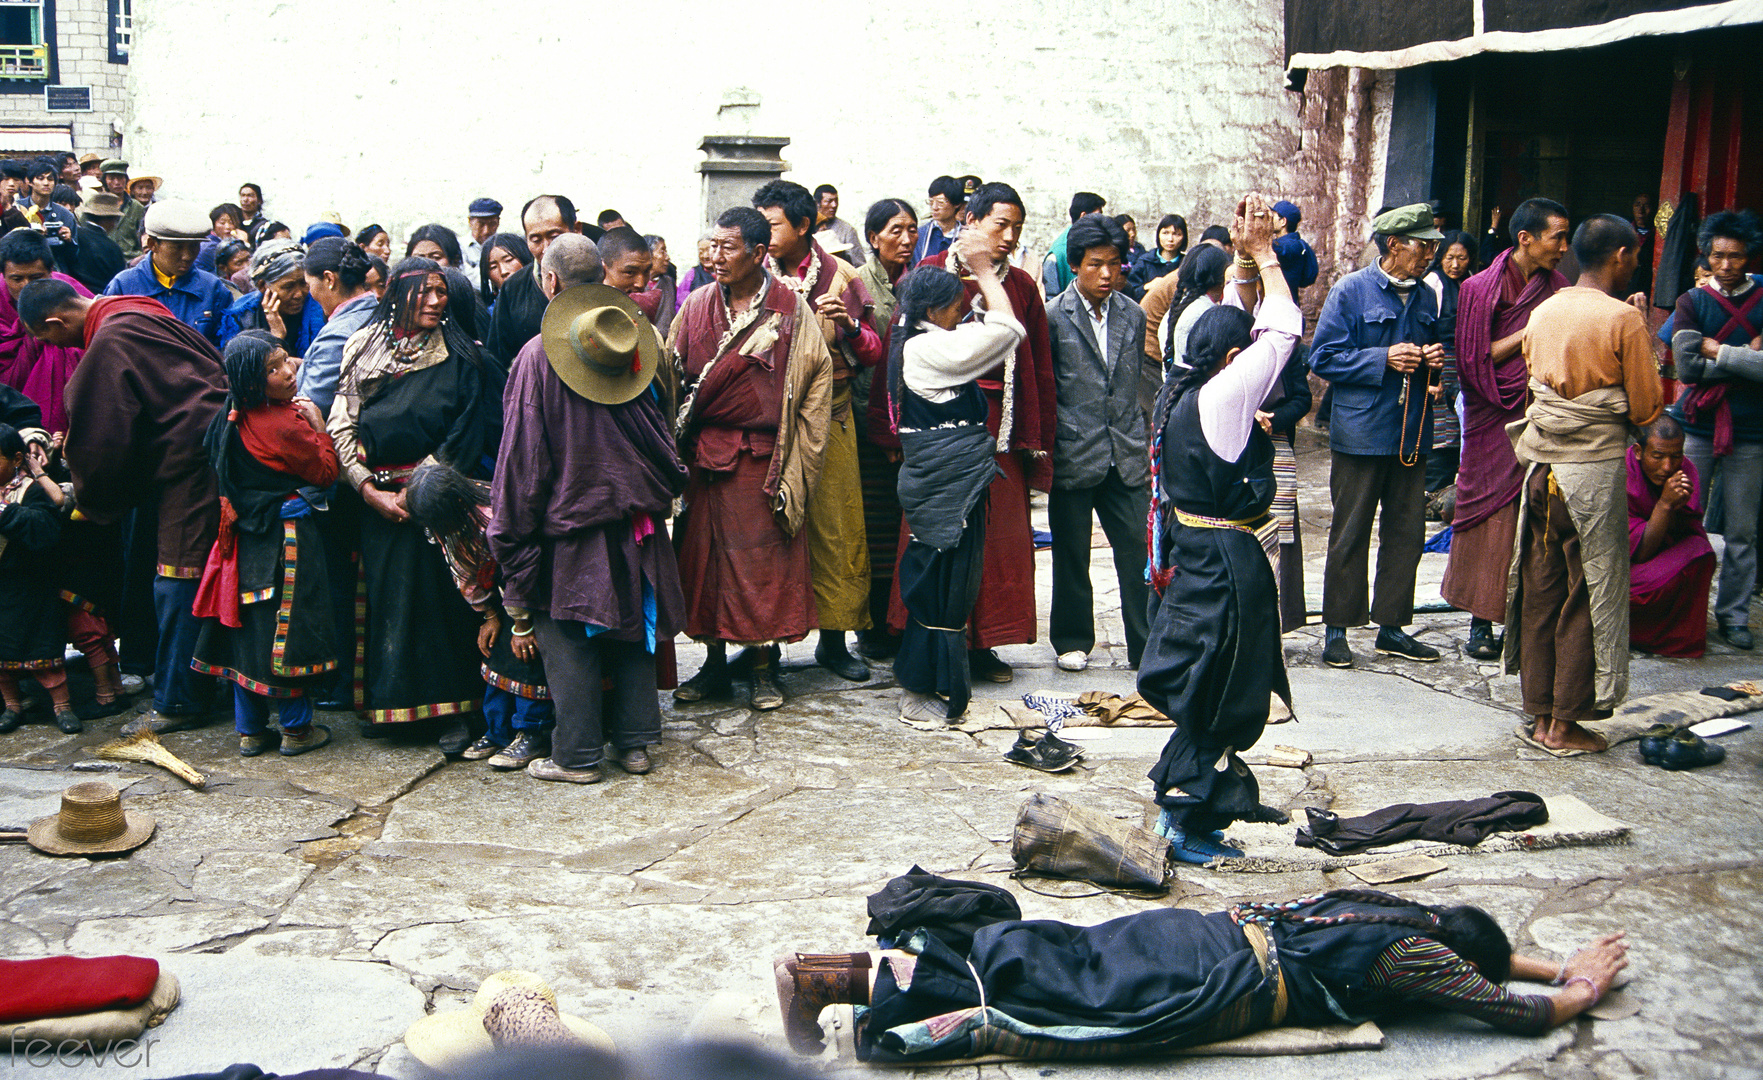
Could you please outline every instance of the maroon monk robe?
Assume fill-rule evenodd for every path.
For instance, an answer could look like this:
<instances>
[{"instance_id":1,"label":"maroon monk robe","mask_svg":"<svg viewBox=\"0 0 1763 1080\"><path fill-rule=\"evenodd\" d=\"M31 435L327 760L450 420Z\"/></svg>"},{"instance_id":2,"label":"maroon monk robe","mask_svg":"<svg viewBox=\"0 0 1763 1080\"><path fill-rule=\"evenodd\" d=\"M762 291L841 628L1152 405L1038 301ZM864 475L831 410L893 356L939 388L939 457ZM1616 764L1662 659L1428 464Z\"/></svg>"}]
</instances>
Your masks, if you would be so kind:
<instances>
[{"instance_id":1,"label":"maroon monk robe","mask_svg":"<svg viewBox=\"0 0 1763 1080\"><path fill-rule=\"evenodd\" d=\"M685 509L675 528L680 583L686 606L685 633L694 640L752 644L802 640L819 623L811 583L806 529L790 536L779 524L770 504L772 465L787 378L791 334L783 333L757 356L747 354L743 344L716 360L707 379L702 378L729 326L719 287L695 292L676 315L675 332L685 383L698 383L691 425L681 436L682 455L691 475L684 495ZM818 326L794 327L797 298L787 286L770 277L763 302L767 312L782 312L793 332L819 333Z\"/></svg>"},{"instance_id":2,"label":"maroon monk robe","mask_svg":"<svg viewBox=\"0 0 1763 1080\"><path fill-rule=\"evenodd\" d=\"M202 334L187 326L155 299L136 296L103 297L92 302L85 325L85 356L66 385L68 433L64 450L82 516L102 525L118 521L127 511L157 496L159 576L199 578L216 536L219 518L218 483L203 445L208 426L224 406L226 382L219 355Z\"/></svg>"},{"instance_id":3,"label":"maroon monk robe","mask_svg":"<svg viewBox=\"0 0 1763 1080\"><path fill-rule=\"evenodd\" d=\"M1507 578L1517 522L1516 507L1523 476L1505 429L1507 423L1523 418L1529 403L1529 372L1521 349L1497 364L1491 357L1492 343L1524 329L1534 308L1569 282L1557 271L1538 272L1525 281L1508 248L1488 268L1466 280L1460 288L1456 329L1457 369L1465 406L1452 549L1440 592L1449 603L1489 622L1504 622Z\"/></svg>"},{"instance_id":4,"label":"maroon monk robe","mask_svg":"<svg viewBox=\"0 0 1763 1080\"><path fill-rule=\"evenodd\" d=\"M1671 515L1664 543L1650 559L1639 561L1639 552L1649 519L1658 502L1661 490L1650 483L1641 467L1637 447L1628 448L1626 487L1631 563L1631 645L1637 649L1668 657L1699 658L1705 653L1709 591L1717 561L1702 522L1702 510L1696 494L1700 489L1698 472L1687 457L1680 465L1690 483L1691 499Z\"/></svg>"},{"instance_id":5,"label":"maroon monk robe","mask_svg":"<svg viewBox=\"0 0 1763 1080\"><path fill-rule=\"evenodd\" d=\"M1028 331L1017 350L1012 388L1012 421L1008 451L996 455L1002 474L992 482L979 601L969 621L969 641L972 648L987 649L1003 645L1035 642L1037 635L1033 535L1029 519L1029 489L1050 490L1052 475L1051 453L1056 440L1056 396L1046 312L1033 278L1012 266L1002 283L1017 317ZM988 397L988 428L996 435L1001 427L1005 369L1002 365L976 380ZM895 583L887 620L896 633L902 631L908 617ZM964 273L965 300L961 311L965 318L979 289ZM948 269L949 252L943 252L919 264ZM899 550L905 550L907 531L903 522ZM1027 451L1043 452L1025 461Z\"/></svg>"}]
</instances>

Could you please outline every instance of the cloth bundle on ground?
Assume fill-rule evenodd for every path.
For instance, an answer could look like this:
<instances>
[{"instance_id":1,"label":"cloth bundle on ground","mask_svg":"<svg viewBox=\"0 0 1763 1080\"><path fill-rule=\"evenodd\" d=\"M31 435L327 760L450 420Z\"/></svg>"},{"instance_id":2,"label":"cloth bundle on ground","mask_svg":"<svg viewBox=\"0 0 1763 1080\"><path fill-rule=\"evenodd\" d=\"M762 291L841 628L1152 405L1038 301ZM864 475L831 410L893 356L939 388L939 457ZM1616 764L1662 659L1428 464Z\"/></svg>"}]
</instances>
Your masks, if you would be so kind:
<instances>
[{"instance_id":1,"label":"cloth bundle on ground","mask_svg":"<svg viewBox=\"0 0 1763 1080\"><path fill-rule=\"evenodd\" d=\"M0 1022L15 1043L44 1040L58 1046L65 1042L86 1043L93 1049L140 1036L148 1027L157 1026L179 1001L178 982L152 959L128 956L85 958L58 956L22 961L0 960Z\"/></svg>"},{"instance_id":2,"label":"cloth bundle on ground","mask_svg":"<svg viewBox=\"0 0 1763 1080\"><path fill-rule=\"evenodd\" d=\"M1056 797L1036 793L1020 809L1012 840L1012 858L1021 873L1031 873L1050 877L1085 880L1109 889L1127 889L1159 894L1167 890L1169 841L1143 828L1082 809Z\"/></svg>"},{"instance_id":3,"label":"cloth bundle on ground","mask_svg":"<svg viewBox=\"0 0 1763 1080\"><path fill-rule=\"evenodd\" d=\"M1016 899L1007 891L995 885L940 877L914 865L906 874L895 877L866 901L870 920L865 932L890 947L902 931L920 927L934 930L940 938L958 950L968 948L977 929L995 922L1021 919L1022 914Z\"/></svg>"},{"instance_id":4,"label":"cloth bundle on ground","mask_svg":"<svg viewBox=\"0 0 1763 1080\"><path fill-rule=\"evenodd\" d=\"M1525 791L1504 791L1481 799L1423 804L1397 804L1354 818L1341 818L1326 810L1307 808L1309 827L1299 829L1296 839L1297 846L1319 848L1333 855L1346 855L1414 839L1431 840L1473 848L1495 831L1517 831L1547 822L1550 816L1541 796Z\"/></svg>"}]
</instances>

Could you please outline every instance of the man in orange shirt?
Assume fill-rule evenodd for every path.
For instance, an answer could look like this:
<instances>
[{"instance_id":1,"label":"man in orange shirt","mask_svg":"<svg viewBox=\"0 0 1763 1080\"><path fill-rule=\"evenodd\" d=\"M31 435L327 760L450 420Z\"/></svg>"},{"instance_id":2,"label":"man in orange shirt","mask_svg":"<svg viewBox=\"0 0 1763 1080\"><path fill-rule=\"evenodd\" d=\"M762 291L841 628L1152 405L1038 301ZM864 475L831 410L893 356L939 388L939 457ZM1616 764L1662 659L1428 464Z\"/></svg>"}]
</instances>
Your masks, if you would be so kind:
<instances>
[{"instance_id":1,"label":"man in orange shirt","mask_svg":"<svg viewBox=\"0 0 1763 1080\"><path fill-rule=\"evenodd\" d=\"M1605 719L1626 694L1628 677L1630 572L1625 489L1625 460L1631 425L1651 425L1662 409L1661 387L1644 316L1645 294L1618 299L1636 270L1641 241L1631 223L1608 213L1586 220L1573 236L1573 250L1582 270L1577 283L1536 306L1521 343L1530 375L1531 402L1515 452L1525 476L1516 543L1520 572L1508 609L1504 658L1507 672L1520 674L1526 713L1536 719L1531 730L1519 729L1521 739L1553 751L1597 752L1608 748L1604 738L1579 726L1582 721Z\"/></svg>"}]
</instances>

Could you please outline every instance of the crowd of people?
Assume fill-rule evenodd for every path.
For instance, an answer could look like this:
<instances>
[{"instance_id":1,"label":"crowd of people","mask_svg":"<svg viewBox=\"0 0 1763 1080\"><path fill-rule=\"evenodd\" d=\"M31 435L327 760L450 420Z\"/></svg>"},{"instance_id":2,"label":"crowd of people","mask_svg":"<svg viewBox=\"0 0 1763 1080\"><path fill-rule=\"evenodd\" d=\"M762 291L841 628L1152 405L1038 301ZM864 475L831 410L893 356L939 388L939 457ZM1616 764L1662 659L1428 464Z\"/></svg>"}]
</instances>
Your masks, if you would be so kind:
<instances>
[{"instance_id":1,"label":"crowd of people","mask_svg":"<svg viewBox=\"0 0 1763 1080\"><path fill-rule=\"evenodd\" d=\"M1114 553L1128 657L1147 700L1178 723L1152 779L1177 851L1215 858L1222 825L1261 812L1253 776L1233 755L1256 741L1271 697L1289 698L1279 635L1306 622L1293 432L1312 409L1311 374L1324 381L1333 513L1323 584L1324 663L1352 667L1347 629L1373 623L1378 653L1425 663L1441 654L1408 633L1429 508L1453 527L1444 596L1470 616L1465 653L1521 673L1533 741L1554 751L1601 748L1582 726L1623 697L1629 643L1669 655L1701 654L1708 589L1717 568L1701 515L1717 491L1726 543L1714 611L1725 640L1748 649L1763 441L1762 291L1744 270L1763 238L1748 211L1712 215L1695 238L1710 278L1677 301L1667 334L1675 381L1662 380L1640 295L1622 299L1654 241L1648 223L1597 214L1573 232L1569 282L1569 211L1540 197L1514 209L1508 247L1450 231L1424 202L1379 213L1371 262L1332 285L1308 337L1298 302L1319 272L1295 203L1254 194L1190 245L1186 218L1163 214L1149 249L1100 194L1080 191L1036 275L1020 265L1024 202L1009 184L942 175L930 184L926 219L908 199L882 199L848 224L835 186L772 181L716 220L687 269L610 208L589 225L560 194L529 199L509 232L495 198L470 202L467 237L435 223L413 230L399 259L386 229L320 219L299 232L268 216L257 184L210 210L168 199L122 160L0 162L0 394L4 395L0 672L9 731L29 708L19 677L37 682L64 731L125 708L129 676L152 676L153 704L128 726L162 733L202 723L218 679L229 685L242 754L309 752L330 739L314 711L355 711L371 736L426 722L447 752L551 780L598 781L606 755L639 774L660 729L658 689L685 703L744 696L756 710L784 704L778 644L815 635L815 662L854 683L891 656L906 720L960 717L974 682L1013 679L995 648L1037 638L1031 491L1047 492L1053 598L1048 630L1061 670L1083 671L1097 642L1089 557L1097 522ZM70 641L93 671L94 701L74 703L63 670ZM680 682L671 642L681 633L707 645L707 661Z\"/></svg>"}]
</instances>

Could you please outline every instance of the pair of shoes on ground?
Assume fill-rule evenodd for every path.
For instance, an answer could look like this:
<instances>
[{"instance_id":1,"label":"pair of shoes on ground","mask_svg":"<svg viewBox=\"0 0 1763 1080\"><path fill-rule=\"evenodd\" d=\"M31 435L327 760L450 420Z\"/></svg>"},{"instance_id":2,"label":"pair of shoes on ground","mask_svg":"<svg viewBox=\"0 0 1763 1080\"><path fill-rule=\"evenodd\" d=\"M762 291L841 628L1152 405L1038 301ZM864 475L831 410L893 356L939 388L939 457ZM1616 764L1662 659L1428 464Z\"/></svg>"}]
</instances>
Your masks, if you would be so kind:
<instances>
[{"instance_id":1,"label":"pair of shoes on ground","mask_svg":"<svg viewBox=\"0 0 1763 1080\"><path fill-rule=\"evenodd\" d=\"M1435 662L1440 659L1440 651L1416 640L1400 628L1386 626L1379 629L1374 647L1376 653L1424 663ZM1345 635L1345 628L1331 626L1326 629L1323 661L1328 666L1338 668L1351 668L1355 663Z\"/></svg>"},{"instance_id":2,"label":"pair of shoes on ground","mask_svg":"<svg viewBox=\"0 0 1763 1080\"><path fill-rule=\"evenodd\" d=\"M465 760L486 760L491 768L507 771L526 768L532 761L547 756L550 748L546 737L525 731L517 731L513 739L506 745L498 743L487 733L475 741L459 755Z\"/></svg>"},{"instance_id":3,"label":"pair of shoes on ground","mask_svg":"<svg viewBox=\"0 0 1763 1080\"><path fill-rule=\"evenodd\" d=\"M598 784L606 779L604 764L599 763L580 769L568 768L558 765L548 756L532 760L525 768L527 774L541 780L565 782L580 784ZM625 772L634 775L645 775L652 770L653 764L645 748L640 747L617 752L614 759Z\"/></svg>"},{"instance_id":4,"label":"pair of shoes on ground","mask_svg":"<svg viewBox=\"0 0 1763 1080\"><path fill-rule=\"evenodd\" d=\"M732 699L734 695L730 664L726 662L718 665L707 665L673 691L674 701L684 704ZM751 667L749 699L749 706L758 711L770 711L781 707L785 699L777 680L775 664Z\"/></svg>"},{"instance_id":5,"label":"pair of shoes on ground","mask_svg":"<svg viewBox=\"0 0 1763 1080\"><path fill-rule=\"evenodd\" d=\"M289 757L301 755L329 744L332 738L331 729L325 725L311 724L302 730L277 732L270 731L254 735L240 735L240 757L256 757L278 747L280 755Z\"/></svg>"},{"instance_id":6,"label":"pair of shoes on ground","mask_svg":"<svg viewBox=\"0 0 1763 1080\"><path fill-rule=\"evenodd\" d=\"M1670 725L1660 724L1649 729L1640 738L1638 746L1640 759L1645 763L1673 771L1695 768L1719 763L1726 758L1725 748L1709 742L1687 729L1677 729Z\"/></svg>"},{"instance_id":7,"label":"pair of shoes on ground","mask_svg":"<svg viewBox=\"0 0 1763 1080\"><path fill-rule=\"evenodd\" d=\"M1721 624L1718 629L1719 635L1726 643L1735 648L1745 651L1751 651L1754 647L1754 638L1748 626L1737 624Z\"/></svg>"},{"instance_id":8,"label":"pair of shoes on ground","mask_svg":"<svg viewBox=\"0 0 1763 1080\"><path fill-rule=\"evenodd\" d=\"M1036 731L1025 730L1020 732L1017 741L1005 755L1006 760L1043 772L1056 773L1069 770L1082 760L1082 750L1073 744L1060 739L1050 731Z\"/></svg>"},{"instance_id":9,"label":"pair of shoes on ground","mask_svg":"<svg viewBox=\"0 0 1763 1080\"><path fill-rule=\"evenodd\" d=\"M62 708L54 711L53 720L58 730L65 734L77 734L83 731L83 724L79 716L70 708ZM0 713L0 734L10 733L18 729L24 722L24 711L8 709Z\"/></svg>"}]
</instances>

